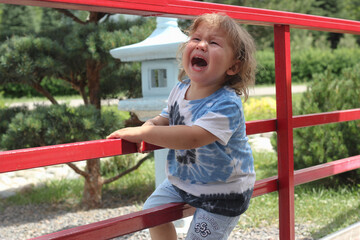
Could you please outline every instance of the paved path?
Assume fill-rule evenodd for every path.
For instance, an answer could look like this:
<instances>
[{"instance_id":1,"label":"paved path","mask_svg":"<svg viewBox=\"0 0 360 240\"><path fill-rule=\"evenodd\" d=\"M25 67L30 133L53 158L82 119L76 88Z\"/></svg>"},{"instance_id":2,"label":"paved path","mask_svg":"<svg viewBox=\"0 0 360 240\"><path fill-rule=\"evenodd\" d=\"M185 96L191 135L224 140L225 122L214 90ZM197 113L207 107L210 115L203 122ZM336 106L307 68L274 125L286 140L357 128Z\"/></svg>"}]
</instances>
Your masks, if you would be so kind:
<instances>
[{"instance_id":1,"label":"paved path","mask_svg":"<svg viewBox=\"0 0 360 240\"><path fill-rule=\"evenodd\" d=\"M275 95L275 86L269 86L267 87L255 87L250 89L250 96L268 96ZM52 104L48 101L47 100L43 101L30 102L22 103L14 103L10 105L11 107L20 106L26 105L29 109L33 109L36 105L48 105ZM73 99L75 100L71 100L59 101L59 103L67 103L71 105L72 106L79 106L83 104L83 100L81 99ZM292 93L300 93L306 91L306 85L296 85L292 86ZM108 99L106 100L102 100L101 103L103 105L117 105L118 103L118 99Z\"/></svg>"},{"instance_id":2,"label":"paved path","mask_svg":"<svg viewBox=\"0 0 360 240\"><path fill-rule=\"evenodd\" d=\"M255 96L262 96L271 95L275 95L276 89L275 91L275 86L270 86L268 87L256 87L252 89L250 89L250 96L254 95ZM298 93L305 92L307 88L307 86L305 85L293 85L292 88L292 93Z\"/></svg>"},{"instance_id":3,"label":"paved path","mask_svg":"<svg viewBox=\"0 0 360 240\"><path fill-rule=\"evenodd\" d=\"M10 104L10 107L27 106L30 110L35 108L36 106L41 105L51 105L51 103L47 100L45 100L43 101L26 102L14 103ZM83 100L81 99L75 99L71 100L62 100L58 101L60 105L61 104L69 104L69 105L74 107L79 106L84 104ZM111 105L117 105L119 100L117 99L109 99L105 100L101 100L101 102L102 106Z\"/></svg>"}]
</instances>

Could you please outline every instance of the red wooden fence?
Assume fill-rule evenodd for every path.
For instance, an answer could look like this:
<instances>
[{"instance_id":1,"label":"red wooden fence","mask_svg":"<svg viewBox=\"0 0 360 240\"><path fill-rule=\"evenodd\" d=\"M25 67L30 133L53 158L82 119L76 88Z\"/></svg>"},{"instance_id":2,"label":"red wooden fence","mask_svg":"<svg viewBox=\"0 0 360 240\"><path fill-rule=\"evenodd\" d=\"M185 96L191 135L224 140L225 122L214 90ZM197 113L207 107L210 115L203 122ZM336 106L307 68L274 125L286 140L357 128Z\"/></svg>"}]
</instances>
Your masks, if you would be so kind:
<instances>
[{"instance_id":1,"label":"red wooden fence","mask_svg":"<svg viewBox=\"0 0 360 240\"><path fill-rule=\"evenodd\" d=\"M360 34L360 22L354 21L294 13L209 3L183 0L42 0L0 0L2 3L82 10L116 13L185 18L189 18L209 12L222 12L247 24L270 26L274 28L274 44L276 83L277 117L274 119L246 122L248 135L260 133L276 131L278 138L278 176L265 179L256 182L253 197L276 191L279 192L279 226L280 240L295 240L294 213L294 186L330 176L355 169L360 168L360 155L296 171L293 168L293 129L297 128L337 122L351 121L360 119L360 109L355 109L297 116L292 116L290 38L290 28L296 28L343 33ZM116 140L100 140L43 147L0 152L0 173L84 160L94 158L111 156L136 152L136 146L131 143L118 139ZM36 239L108 239L137 231L188 216L193 214L194 209L185 204L169 204L163 206L122 216L115 218L54 233L36 238ZM145 150L156 150L156 146L146 145Z\"/></svg>"}]
</instances>

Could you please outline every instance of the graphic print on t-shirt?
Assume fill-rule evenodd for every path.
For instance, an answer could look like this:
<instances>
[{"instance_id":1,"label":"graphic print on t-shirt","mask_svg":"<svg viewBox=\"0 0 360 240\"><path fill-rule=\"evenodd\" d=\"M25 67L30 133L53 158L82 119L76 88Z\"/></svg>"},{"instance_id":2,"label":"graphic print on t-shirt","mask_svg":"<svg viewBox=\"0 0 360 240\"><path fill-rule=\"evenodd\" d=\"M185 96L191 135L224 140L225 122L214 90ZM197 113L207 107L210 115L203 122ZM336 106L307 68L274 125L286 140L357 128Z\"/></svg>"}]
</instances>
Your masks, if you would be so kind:
<instances>
[{"instance_id":1,"label":"graphic print on t-shirt","mask_svg":"<svg viewBox=\"0 0 360 240\"><path fill-rule=\"evenodd\" d=\"M174 102L176 103L172 106L171 107L169 114L170 118L170 125L185 125L184 121L184 117L180 115L179 106L177 102ZM195 164L196 160L196 150L194 149L189 149L191 150L187 150L181 151L184 153L176 156L176 160L180 163L185 164Z\"/></svg>"}]
</instances>

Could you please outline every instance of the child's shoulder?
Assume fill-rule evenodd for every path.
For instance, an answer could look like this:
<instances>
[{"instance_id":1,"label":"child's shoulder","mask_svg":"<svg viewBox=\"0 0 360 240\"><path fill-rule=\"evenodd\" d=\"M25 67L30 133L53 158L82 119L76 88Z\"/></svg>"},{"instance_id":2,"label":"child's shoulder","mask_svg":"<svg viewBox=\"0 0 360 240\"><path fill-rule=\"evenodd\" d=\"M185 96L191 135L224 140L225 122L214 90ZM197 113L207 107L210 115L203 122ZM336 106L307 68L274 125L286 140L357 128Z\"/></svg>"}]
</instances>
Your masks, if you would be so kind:
<instances>
[{"instance_id":1,"label":"child's shoulder","mask_svg":"<svg viewBox=\"0 0 360 240\"><path fill-rule=\"evenodd\" d=\"M240 103L241 105L242 100L240 96L235 92L235 90L227 86L225 86L218 92L218 96L215 97L220 101L232 102L237 104Z\"/></svg>"},{"instance_id":2,"label":"child's shoulder","mask_svg":"<svg viewBox=\"0 0 360 240\"><path fill-rule=\"evenodd\" d=\"M219 90L214 94L213 94L211 102L212 102L212 107L217 108L221 108L219 109L225 108L229 109L238 110L242 109L242 101L240 97L236 93L233 89L227 87L223 87L223 88Z\"/></svg>"}]
</instances>

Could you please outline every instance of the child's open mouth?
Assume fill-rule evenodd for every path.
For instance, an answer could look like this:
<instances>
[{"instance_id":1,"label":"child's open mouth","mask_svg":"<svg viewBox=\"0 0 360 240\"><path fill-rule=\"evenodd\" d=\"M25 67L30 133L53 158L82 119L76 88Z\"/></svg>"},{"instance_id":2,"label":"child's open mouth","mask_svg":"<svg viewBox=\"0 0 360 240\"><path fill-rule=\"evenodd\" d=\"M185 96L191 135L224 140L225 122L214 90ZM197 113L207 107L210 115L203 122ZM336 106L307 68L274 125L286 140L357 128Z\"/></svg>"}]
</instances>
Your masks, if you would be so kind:
<instances>
[{"instance_id":1,"label":"child's open mouth","mask_svg":"<svg viewBox=\"0 0 360 240\"><path fill-rule=\"evenodd\" d=\"M197 67L202 68L207 66L208 64L206 60L201 57L197 56L196 56L192 58L191 61L191 65Z\"/></svg>"}]
</instances>

